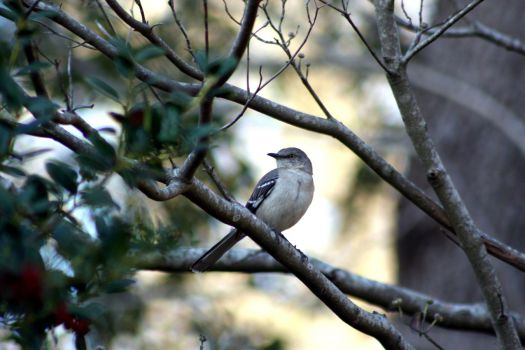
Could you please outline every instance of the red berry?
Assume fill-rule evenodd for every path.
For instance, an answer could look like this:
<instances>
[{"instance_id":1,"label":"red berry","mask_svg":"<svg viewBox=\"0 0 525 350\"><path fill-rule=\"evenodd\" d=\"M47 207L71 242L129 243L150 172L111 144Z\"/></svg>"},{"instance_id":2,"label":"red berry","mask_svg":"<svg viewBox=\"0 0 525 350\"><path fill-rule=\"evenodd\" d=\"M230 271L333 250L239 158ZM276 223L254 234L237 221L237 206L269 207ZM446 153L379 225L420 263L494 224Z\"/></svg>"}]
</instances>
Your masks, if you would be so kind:
<instances>
[{"instance_id":1,"label":"red berry","mask_svg":"<svg viewBox=\"0 0 525 350\"><path fill-rule=\"evenodd\" d=\"M75 334L79 336L83 336L87 334L89 332L90 322L89 320L85 319L75 319L74 327L72 327L72 329L75 333Z\"/></svg>"}]
</instances>

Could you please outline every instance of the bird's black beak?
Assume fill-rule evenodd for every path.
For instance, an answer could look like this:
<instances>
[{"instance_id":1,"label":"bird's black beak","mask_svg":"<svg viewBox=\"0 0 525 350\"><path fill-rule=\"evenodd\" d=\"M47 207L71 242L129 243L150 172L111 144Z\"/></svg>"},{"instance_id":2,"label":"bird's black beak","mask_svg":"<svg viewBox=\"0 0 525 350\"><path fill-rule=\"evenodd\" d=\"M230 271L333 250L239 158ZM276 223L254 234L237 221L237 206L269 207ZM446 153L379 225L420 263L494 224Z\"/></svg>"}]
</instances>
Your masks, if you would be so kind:
<instances>
[{"instance_id":1,"label":"bird's black beak","mask_svg":"<svg viewBox=\"0 0 525 350\"><path fill-rule=\"evenodd\" d=\"M276 159L280 158L280 155L277 153L268 153L267 155Z\"/></svg>"}]
</instances>

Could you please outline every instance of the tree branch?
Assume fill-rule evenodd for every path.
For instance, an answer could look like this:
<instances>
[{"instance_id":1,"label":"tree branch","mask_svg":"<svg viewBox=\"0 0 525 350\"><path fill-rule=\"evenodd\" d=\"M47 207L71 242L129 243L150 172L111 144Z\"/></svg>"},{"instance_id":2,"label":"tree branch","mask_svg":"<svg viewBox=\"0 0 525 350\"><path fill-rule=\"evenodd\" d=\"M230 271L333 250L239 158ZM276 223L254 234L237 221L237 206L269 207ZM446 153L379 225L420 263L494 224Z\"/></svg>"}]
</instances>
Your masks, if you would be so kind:
<instances>
[{"instance_id":1,"label":"tree branch","mask_svg":"<svg viewBox=\"0 0 525 350\"><path fill-rule=\"evenodd\" d=\"M479 303L470 304L456 303L449 303L404 287L377 282L343 269L335 267L313 258L308 259L344 293L380 307L389 312L398 312L402 310L402 314L414 316L426 310L426 314L429 320L438 319L437 326L447 328L494 334L489 313L484 305ZM268 254L261 250L241 249L233 249L221 258L209 271L226 272L259 273L288 273L287 269ZM206 251L202 248L188 248L182 247L163 253L158 251L137 255L133 257L135 265L138 269L159 271L173 273L181 273L188 272L193 262ZM525 341L525 317L518 313L512 312L508 315L513 319L521 339Z\"/></svg>"},{"instance_id":2,"label":"tree branch","mask_svg":"<svg viewBox=\"0 0 525 350\"><path fill-rule=\"evenodd\" d=\"M502 348L507 349L516 349L520 347L520 342L514 324L507 316L507 306L499 280L490 261L481 236L444 166L428 132L426 122L421 112L413 90L406 74L405 61L412 56L408 54L402 59L398 29L395 23L392 0L375 0L377 25L384 58L391 73L386 75L402 116L406 129L418 156L426 169L428 179L444 207L445 212L470 262L490 313L493 325ZM463 9L444 25L441 33L467 13L468 9ZM421 49L430 43L429 38L417 46ZM466 7L471 9L482 0L478 0ZM436 35L433 40L440 36Z\"/></svg>"},{"instance_id":3,"label":"tree branch","mask_svg":"<svg viewBox=\"0 0 525 350\"><path fill-rule=\"evenodd\" d=\"M450 29L443 33L442 32L442 37L453 38L478 37L486 40L496 45L523 55L525 55L525 43L519 39L506 34L477 21L474 21L471 25ZM399 26L410 31L415 32L419 31L420 28L396 16L396 21ZM427 36L435 34L440 29L434 28L430 28L422 31L422 34Z\"/></svg>"},{"instance_id":4,"label":"tree branch","mask_svg":"<svg viewBox=\"0 0 525 350\"><path fill-rule=\"evenodd\" d=\"M176 67L189 76L198 80L203 80L204 76L199 70L186 62L176 54L176 52L162 39L154 33L153 28L148 23L137 20L123 9L116 0L106 0L107 3L120 18L127 24L145 37L153 44L161 48L165 51L165 55Z\"/></svg>"},{"instance_id":5,"label":"tree branch","mask_svg":"<svg viewBox=\"0 0 525 350\"><path fill-rule=\"evenodd\" d=\"M407 52L402 59L402 62L405 64L416 54L434 41L442 35L446 31L458 21L471 11L482 2L485 0L474 0L462 9L452 16L437 30L431 35Z\"/></svg>"},{"instance_id":6,"label":"tree branch","mask_svg":"<svg viewBox=\"0 0 525 350\"><path fill-rule=\"evenodd\" d=\"M240 61L248 45L257 14L258 7L260 0L248 0L246 3L241 26L233 43L229 53L229 57L234 63L231 68L216 79L215 77L205 77L203 82L201 91L204 90L204 94L200 109L200 115L199 126L202 127L207 125L211 122L213 102L215 91L224 85L234 72ZM190 179L204 159L207 153L209 137L205 135L198 140L196 145L181 167L179 175L184 179Z\"/></svg>"}]
</instances>

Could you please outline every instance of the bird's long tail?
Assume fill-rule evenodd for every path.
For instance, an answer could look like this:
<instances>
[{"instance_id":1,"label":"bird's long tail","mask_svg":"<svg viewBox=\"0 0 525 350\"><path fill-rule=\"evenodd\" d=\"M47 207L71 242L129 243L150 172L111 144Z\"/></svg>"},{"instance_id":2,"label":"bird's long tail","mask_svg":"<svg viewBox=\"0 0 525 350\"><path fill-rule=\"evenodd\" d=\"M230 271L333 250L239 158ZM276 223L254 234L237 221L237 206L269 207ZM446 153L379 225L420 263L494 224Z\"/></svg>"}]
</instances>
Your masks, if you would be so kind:
<instances>
[{"instance_id":1,"label":"bird's long tail","mask_svg":"<svg viewBox=\"0 0 525 350\"><path fill-rule=\"evenodd\" d=\"M193 264L190 268L192 272L203 272L210 268L217 261L230 249L238 242L246 236L237 230L233 229L222 239L211 248Z\"/></svg>"}]
</instances>

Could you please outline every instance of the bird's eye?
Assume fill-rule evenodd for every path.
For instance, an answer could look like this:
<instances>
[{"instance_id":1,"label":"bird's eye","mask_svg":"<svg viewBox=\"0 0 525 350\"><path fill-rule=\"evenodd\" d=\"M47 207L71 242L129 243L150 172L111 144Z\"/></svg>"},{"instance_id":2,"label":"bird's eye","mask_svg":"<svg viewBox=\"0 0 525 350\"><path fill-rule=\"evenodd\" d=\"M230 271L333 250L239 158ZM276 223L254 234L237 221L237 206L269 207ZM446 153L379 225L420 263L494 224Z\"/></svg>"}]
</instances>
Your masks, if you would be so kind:
<instances>
[{"instance_id":1,"label":"bird's eye","mask_svg":"<svg viewBox=\"0 0 525 350\"><path fill-rule=\"evenodd\" d=\"M292 159L296 157L295 156L294 154L290 154L292 155L288 155L290 156L288 157Z\"/></svg>"}]
</instances>

